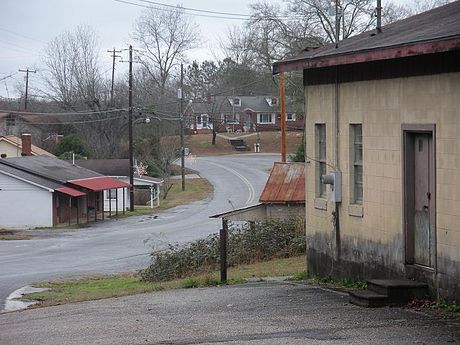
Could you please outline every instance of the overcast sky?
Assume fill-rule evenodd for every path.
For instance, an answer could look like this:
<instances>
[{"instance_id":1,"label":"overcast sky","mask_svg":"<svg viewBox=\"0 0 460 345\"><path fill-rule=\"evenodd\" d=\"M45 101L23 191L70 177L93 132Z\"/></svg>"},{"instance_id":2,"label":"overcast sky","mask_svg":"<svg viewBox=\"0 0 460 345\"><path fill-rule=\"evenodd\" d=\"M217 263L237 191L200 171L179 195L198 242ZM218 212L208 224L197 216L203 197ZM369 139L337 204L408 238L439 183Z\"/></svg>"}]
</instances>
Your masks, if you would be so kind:
<instances>
[{"instance_id":1,"label":"overcast sky","mask_svg":"<svg viewBox=\"0 0 460 345\"><path fill-rule=\"evenodd\" d=\"M110 70L111 66L110 54L105 51L114 47L118 49L125 48L131 43L130 35L135 21L141 14L144 9L140 7L118 2L111 0L1 0L0 15L0 79L25 68L41 68L40 56L47 42L65 31L70 30L81 24L86 24L94 28L99 37L101 50L100 55L100 61L104 71ZM203 41L202 48L191 53L191 58L202 61L213 57L212 52L216 51L219 37L224 36L228 26L242 24L242 20L231 20L193 16L200 27ZM223 12L249 13L248 4L255 1L246 0L218 1L214 0L181 0L181 6ZM24 73L18 73L12 77L0 81L0 96L18 97L14 87L24 78ZM158 2L177 6L178 0L159 0ZM31 75L30 81L31 87L38 76ZM139 0L130 0L137 3L142 4Z\"/></svg>"},{"instance_id":2,"label":"overcast sky","mask_svg":"<svg viewBox=\"0 0 460 345\"><path fill-rule=\"evenodd\" d=\"M86 24L90 26L97 32L100 42L100 62L104 72L110 73L111 63L110 55L106 50L114 47L118 49L126 48L132 41L130 37L135 20L140 16L144 8L123 3L112 0L1 0L0 15L0 96L18 97L16 90L18 82L24 80L24 73L17 73L18 69L33 68L40 69L42 65L40 57L46 44L56 36L81 24ZM200 26L203 42L201 49L196 50L190 54L191 59L201 61L212 58L218 50L218 44L219 38L224 36L228 27L242 24L243 21L218 18L211 18L195 16L195 20ZM255 0L157 0L157 2L173 5L180 4L185 7L214 11L249 14L248 4L256 2ZM39 77L31 74L30 81L31 86L39 84ZM126 0L144 5L143 0ZM271 0L268 2L281 3L281 0ZM3 79L12 73L16 73L13 77ZM397 0L397 2L404 3L404 0Z\"/></svg>"}]
</instances>

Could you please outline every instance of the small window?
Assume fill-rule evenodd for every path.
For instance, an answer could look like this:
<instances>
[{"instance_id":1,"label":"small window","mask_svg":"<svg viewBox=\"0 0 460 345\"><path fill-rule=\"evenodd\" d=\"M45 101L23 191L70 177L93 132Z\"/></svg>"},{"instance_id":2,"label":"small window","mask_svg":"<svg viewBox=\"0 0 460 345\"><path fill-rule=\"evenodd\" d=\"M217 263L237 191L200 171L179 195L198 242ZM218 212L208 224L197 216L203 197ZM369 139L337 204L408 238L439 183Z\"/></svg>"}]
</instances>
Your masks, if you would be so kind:
<instances>
[{"instance_id":1,"label":"small window","mask_svg":"<svg viewBox=\"0 0 460 345\"><path fill-rule=\"evenodd\" d=\"M317 158L316 163L316 170L317 174L316 179L316 193L317 197L321 197L322 198L326 197L326 185L321 182L321 176L326 174L326 124L315 124L316 154Z\"/></svg>"},{"instance_id":2,"label":"small window","mask_svg":"<svg viewBox=\"0 0 460 345\"><path fill-rule=\"evenodd\" d=\"M351 136L352 142L351 151L351 160L353 164L352 168L353 178L353 189L352 202L354 203L361 204L363 200L363 164L362 160L363 156L362 137L362 124L352 124L350 130L351 128Z\"/></svg>"},{"instance_id":3,"label":"small window","mask_svg":"<svg viewBox=\"0 0 460 345\"><path fill-rule=\"evenodd\" d=\"M206 115L202 115L201 118L202 126L203 128L208 126L208 116Z\"/></svg>"},{"instance_id":4,"label":"small window","mask_svg":"<svg viewBox=\"0 0 460 345\"><path fill-rule=\"evenodd\" d=\"M260 124L267 123L274 123L274 118L273 114L267 113L260 113L258 117L258 123L262 123Z\"/></svg>"},{"instance_id":5,"label":"small window","mask_svg":"<svg viewBox=\"0 0 460 345\"><path fill-rule=\"evenodd\" d=\"M117 189L111 189L107 191L107 199L109 199L113 200L117 199Z\"/></svg>"},{"instance_id":6,"label":"small window","mask_svg":"<svg viewBox=\"0 0 460 345\"><path fill-rule=\"evenodd\" d=\"M241 106L241 99L239 98L233 98L233 106Z\"/></svg>"},{"instance_id":7,"label":"small window","mask_svg":"<svg viewBox=\"0 0 460 345\"><path fill-rule=\"evenodd\" d=\"M197 124L201 124L201 115L197 115L199 116L196 116L196 122Z\"/></svg>"},{"instance_id":8,"label":"small window","mask_svg":"<svg viewBox=\"0 0 460 345\"><path fill-rule=\"evenodd\" d=\"M271 106L277 105L278 103L278 99L276 98L272 98L271 101Z\"/></svg>"},{"instance_id":9,"label":"small window","mask_svg":"<svg viewBox=\"0 0 460 345\"><path fill-rule=\"evenodd\" d=\"M286 120L289 121L294 121L296 120L295 115L294 113L287 113L286 116Z\"/></svg>"}]
</instances>

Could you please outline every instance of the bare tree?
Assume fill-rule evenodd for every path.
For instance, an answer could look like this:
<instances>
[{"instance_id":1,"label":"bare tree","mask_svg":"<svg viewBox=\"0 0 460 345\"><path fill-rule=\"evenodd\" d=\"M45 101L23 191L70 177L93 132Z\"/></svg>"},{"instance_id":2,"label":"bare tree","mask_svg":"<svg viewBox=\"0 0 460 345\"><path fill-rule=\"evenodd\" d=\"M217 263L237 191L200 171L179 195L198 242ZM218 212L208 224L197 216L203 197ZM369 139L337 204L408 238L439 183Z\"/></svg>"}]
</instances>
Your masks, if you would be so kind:
<instances>
[{"instance_id":1,"label":"bare tree","mask_svg":"<svg viewBox=\"0 0 460 345\"><path fill-rule=\"evenodd\" d=\"M98 50L98 41L95 33L89 26L79 26L72 31L68 31L49 42L45 49L43 59L47 69L44 75L44 79L47 91L43 91L46 95L58 103L65 109L75 109L85 107L94 110L101 109L101 102L100 100L103 88L103 84L97 58Z\"/></svg>"},{"instance_id":2,"label":"bare tree","mask_svg":"<svg viewBox=\"0 0 460 345\"><path fill-rule=\"evenodd\" d=\"M181 6L173 10L160 10L152 8L147 9L139 19L136 24L133 36L140 49L139 54L140 61L146 69L161 92L164 92L167 83L171 75L173 67L181 60L185 59L185 53L190 50L196 47L199 39L198 27L185 13Z\"/></svg>"}]
</instances>

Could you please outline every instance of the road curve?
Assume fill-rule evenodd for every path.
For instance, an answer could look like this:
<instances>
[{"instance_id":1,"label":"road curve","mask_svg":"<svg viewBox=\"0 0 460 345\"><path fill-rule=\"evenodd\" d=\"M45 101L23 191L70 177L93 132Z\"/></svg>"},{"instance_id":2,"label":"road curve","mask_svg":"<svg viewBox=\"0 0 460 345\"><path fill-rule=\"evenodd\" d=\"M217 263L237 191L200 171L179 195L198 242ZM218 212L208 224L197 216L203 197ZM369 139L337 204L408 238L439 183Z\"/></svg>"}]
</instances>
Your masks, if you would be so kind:
<instances>
[{"instance_id":1,"label":"road curve","mask_svg":"<svg viewBox=\"0 0 460 345\"><path fill-rule=\"evenodd\" d=\"M158 214L157 218L146 216L131 217L117 220L110 220L94 224L87 228L64 232L58 230L54 236L23 241L0 241L0 311L4 306L4 301L11 292L35 281L93 273L110 273L131 271L146 267L152 247L159 247L171 242L184 242L203 237L218 231L220 224L219 220L209 219L210 215L245 206L256 202L268 177L268 173L274 161L279 160L279 155L266 155L248 154L213 157L201 157L187 161L187 165L196 170L214 186L213 195L208 199L177 207Z\"/></svg>"}]
</instances>

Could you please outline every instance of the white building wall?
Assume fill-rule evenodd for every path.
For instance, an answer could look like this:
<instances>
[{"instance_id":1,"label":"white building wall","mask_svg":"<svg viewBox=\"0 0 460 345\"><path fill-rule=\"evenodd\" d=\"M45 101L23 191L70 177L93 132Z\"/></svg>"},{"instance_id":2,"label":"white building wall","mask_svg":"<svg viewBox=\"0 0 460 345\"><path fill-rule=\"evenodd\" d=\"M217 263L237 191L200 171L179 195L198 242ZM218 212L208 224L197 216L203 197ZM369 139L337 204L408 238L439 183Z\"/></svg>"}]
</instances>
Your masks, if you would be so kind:
<instances>
[{"instance_id":1,"label":"white building wall","mask_svg":"<svg viewBox=\"0 0 460 345\"><path fill-rule=\"evenodd\" d=\"M52 199L53 193L41 188L7 175L0 174L0 228L28 228L53 226L53 218Z\"/></svg>"}]
</instances>

